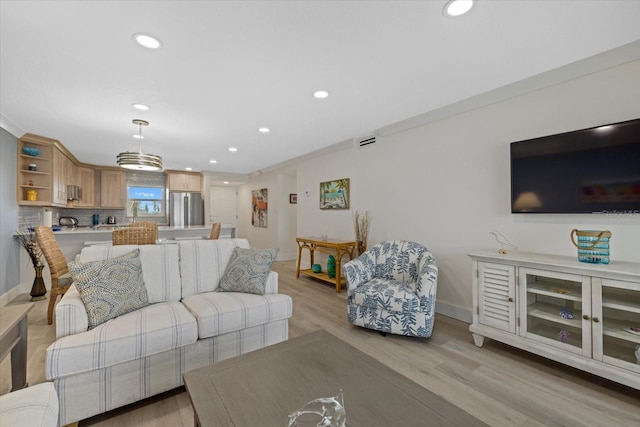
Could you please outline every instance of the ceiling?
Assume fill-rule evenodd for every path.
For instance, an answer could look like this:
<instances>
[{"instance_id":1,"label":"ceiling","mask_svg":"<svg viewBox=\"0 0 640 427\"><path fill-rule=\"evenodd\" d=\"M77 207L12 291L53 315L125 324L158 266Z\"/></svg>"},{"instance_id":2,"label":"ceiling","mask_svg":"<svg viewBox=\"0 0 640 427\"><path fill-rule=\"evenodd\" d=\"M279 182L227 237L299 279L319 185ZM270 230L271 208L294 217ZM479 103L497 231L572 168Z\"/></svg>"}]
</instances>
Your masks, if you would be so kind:
<instances>
[{"instance_id":1,"label":"ceiling","mask_svg":"<svg viewBox=\"0 0 640 427\"><path fill-rule=\"evenodd\" d=\"M60 140L81 162L113 166L119 151L138 151L138 142L131 137L139 129L130 122L138 118L151 122L143 131L142 151L162 155L165 168L248 174L353 138L368 135L392 124L639 40L640 1L479 1L469 14L455 19L443 16L444 0L423 1L81 1L0 1L0 124L13 133L29 132ZM148 33L160 39L163 45L157 50L145 49L133 41L133 33ZM331 96L322 100L313 98L312 91L326 89ZM152 108L145 113L132 109L132 103L145 103ZM267 135L257 132L263 125L271 130Z\"/></svg>"}]
</instances>

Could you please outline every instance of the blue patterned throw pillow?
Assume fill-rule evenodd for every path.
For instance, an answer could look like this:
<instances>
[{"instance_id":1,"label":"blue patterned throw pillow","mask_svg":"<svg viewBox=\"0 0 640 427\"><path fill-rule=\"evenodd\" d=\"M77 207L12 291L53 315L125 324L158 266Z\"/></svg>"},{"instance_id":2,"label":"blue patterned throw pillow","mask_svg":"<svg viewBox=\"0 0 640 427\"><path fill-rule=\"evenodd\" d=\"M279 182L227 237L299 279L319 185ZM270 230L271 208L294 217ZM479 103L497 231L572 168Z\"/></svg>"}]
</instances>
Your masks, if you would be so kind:
<instances>
[{"instance_id":1,"label":"blue patterned throw pillow","mask_svg":"<svg viewBox=\"0 0 640 427\"><path fill-rule=\"evenodd\" d=\"M264 295L267 277L270 271L272 264L278 253L279 249L248 249L235 247L224 274L216 291L221 292L242 292L260 295Z\"/></svg>"},{"instance_id":2,"label":"blue patterned throw pillow","mask_svg":"<svg viewBox=\"0 0 640 427\"><path fill-rule=\"evenodd\" d=\"M142 268L139 255L140 251L137 249L119 257L86 263L70 262L69 269L86 309L88 316L89 330L111 319L148 305L148 297L143 278Z\"/></svg>"}]
</instances>

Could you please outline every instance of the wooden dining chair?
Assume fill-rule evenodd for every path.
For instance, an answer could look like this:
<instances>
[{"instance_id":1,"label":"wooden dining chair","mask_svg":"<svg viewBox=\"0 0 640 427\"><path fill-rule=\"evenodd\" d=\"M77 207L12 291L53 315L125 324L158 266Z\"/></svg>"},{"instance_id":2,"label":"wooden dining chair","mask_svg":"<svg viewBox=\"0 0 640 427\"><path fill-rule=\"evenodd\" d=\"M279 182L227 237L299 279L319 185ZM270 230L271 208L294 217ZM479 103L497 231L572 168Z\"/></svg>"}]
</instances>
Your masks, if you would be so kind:
<instances>
[{"instance_id":1,"label":"wooden dining chair","mask_svg":"<svg viewBox=\"0 0 640 427\"><path fill-rule=\"evenodd\" d=\"M60 247L57 242L51 227L41 226L35 227L35 233L37 241L46 259L49 268L51 279L51 287L47 315L47 321L50 326L53 320L53 312L58 296L62 296L68 289L72 283L72 279L68 272L68 265L65 257Z\"/></svg>"},{"instance_id":2,"label":"wooden dining chair","mask_svg":"<svg viewBox=\"0 0 640 427\"><path fill-rule=\"evenodd\" d=\"M112 245L140 245L155 244L157 240L157 231L150 228L142 227L134 227L127 226L112 231Z\"/></svg>"},{"instance_id":3,"label":"wooden dining chair","mask_svg":"<svg viewBox=\"0 0 640 427\"><path fill-rule=\"evenodd\" d=\"M221 223L217 222L212 224L211 232L209 238L213 240L218 239L221 231Z\"/></svg>"}]
</instances>

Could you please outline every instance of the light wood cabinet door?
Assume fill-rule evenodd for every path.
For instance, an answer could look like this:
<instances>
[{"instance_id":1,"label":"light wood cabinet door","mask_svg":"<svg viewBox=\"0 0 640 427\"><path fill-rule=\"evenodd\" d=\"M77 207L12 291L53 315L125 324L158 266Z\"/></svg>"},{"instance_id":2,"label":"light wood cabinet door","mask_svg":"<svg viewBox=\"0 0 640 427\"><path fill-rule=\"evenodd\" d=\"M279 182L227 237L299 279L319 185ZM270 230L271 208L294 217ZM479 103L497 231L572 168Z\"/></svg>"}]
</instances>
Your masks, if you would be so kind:
<instances>
[{"instance_id":1,"label":"light wood cabinet door","mask_svg":"<svg viewBox=\"0 0 640 427\"><path fill-rule=\"evenodd\" d=\"M201 174L169 173L167 175L168 185L169 191L194 192L201 192Z\"/></svg>"},{"instance_id":2,"label":"light wood cabinet door","mask_svg":"<svg viewBox=\"0 0 640 427\"><path fill-rule=\"evenodd\" d=\"M54 147L53 150L53 181L52 190L53 194L52 201L54 205L66 206L67 201L66 196L66 183L68 176L67 168L69 163L68 159L61 151Z\"/></svg>"},{"instance_id":3,"label":"light wood cabinet door","mask_svg":"<svg viewBox=\"0 0 640 427\"><path fill-rule=\"evenodd\" d=\"M126 199L126 176L125 172L110 170L101 170L101 188L100 192L101 200L100 206L104 208L124 208Z\"/></svg>"},{"instance_id":4,"label":"light wood cabinet door","mask_svg":"<svg viewBox=\"0 0 640 427\"><path fill-rule=\"evenodd\" d=\"M88 167L77 167L76 173L77 175L77 185L79 185L81 189L81 197L76 204L77 207L95 207L95 169Z\"/></svg>"}]
</instances>

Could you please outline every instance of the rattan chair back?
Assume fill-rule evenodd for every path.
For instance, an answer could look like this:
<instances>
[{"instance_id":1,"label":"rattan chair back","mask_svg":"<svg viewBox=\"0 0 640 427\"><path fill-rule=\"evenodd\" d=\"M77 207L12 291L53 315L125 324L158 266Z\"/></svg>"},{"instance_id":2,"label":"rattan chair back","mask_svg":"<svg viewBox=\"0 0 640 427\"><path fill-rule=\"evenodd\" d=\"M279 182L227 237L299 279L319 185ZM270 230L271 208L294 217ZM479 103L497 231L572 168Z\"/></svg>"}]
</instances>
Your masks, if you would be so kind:
<instances>
[{"instance_id":1,"label":"rattan chair back","mask_svg":"<svg viewBox=\"0 0 640 427\"><path fill-rule=\"evenodd\" d=\"M112 245L140 245L155 244L157 239L157 230L143 227L125 227L114 230L112 233Z\"/></svg>"},{"instance_id":2,"label":"rattan chair back","mask_svg":"<svg viewBox=\"0 0 640 427\"><path fill-rule=\"evenodd\" d=\"M213 223L212 225L211 232L209 238L213 240L218 239L221 231L221 223Z\"/></svg>"},{"instance_id":3,"label":"rattan chair back","mask_svg":"<svg viewBox=\"0 0 640 427\"><path fill-rule=\"evenodd\" d=\"M154 243L158 240L158 225L156 222L148 221L141 221L139 222L132 223L127 227L134 228L136 227L141 228L146 228L150 230L154 233L153 237Z\"/></svg>"},{"instance_id":4,"label":"rattan chair back","mask_svg":"<svg viewBox=\"0 0 640 427\"><path fill-rule=\"evenodd\" d=\"M48 310L48 324L52 324L53 314L53 310L58 296L64 294L70 285L70 279L64 280L61 284L59 278L69 272L67 261L57 241L51 227L41 226L35 227L35 233L37 241L44 255L48 265L51 278L51 285L50 298Z\"/></svg>"}]
</instances>

